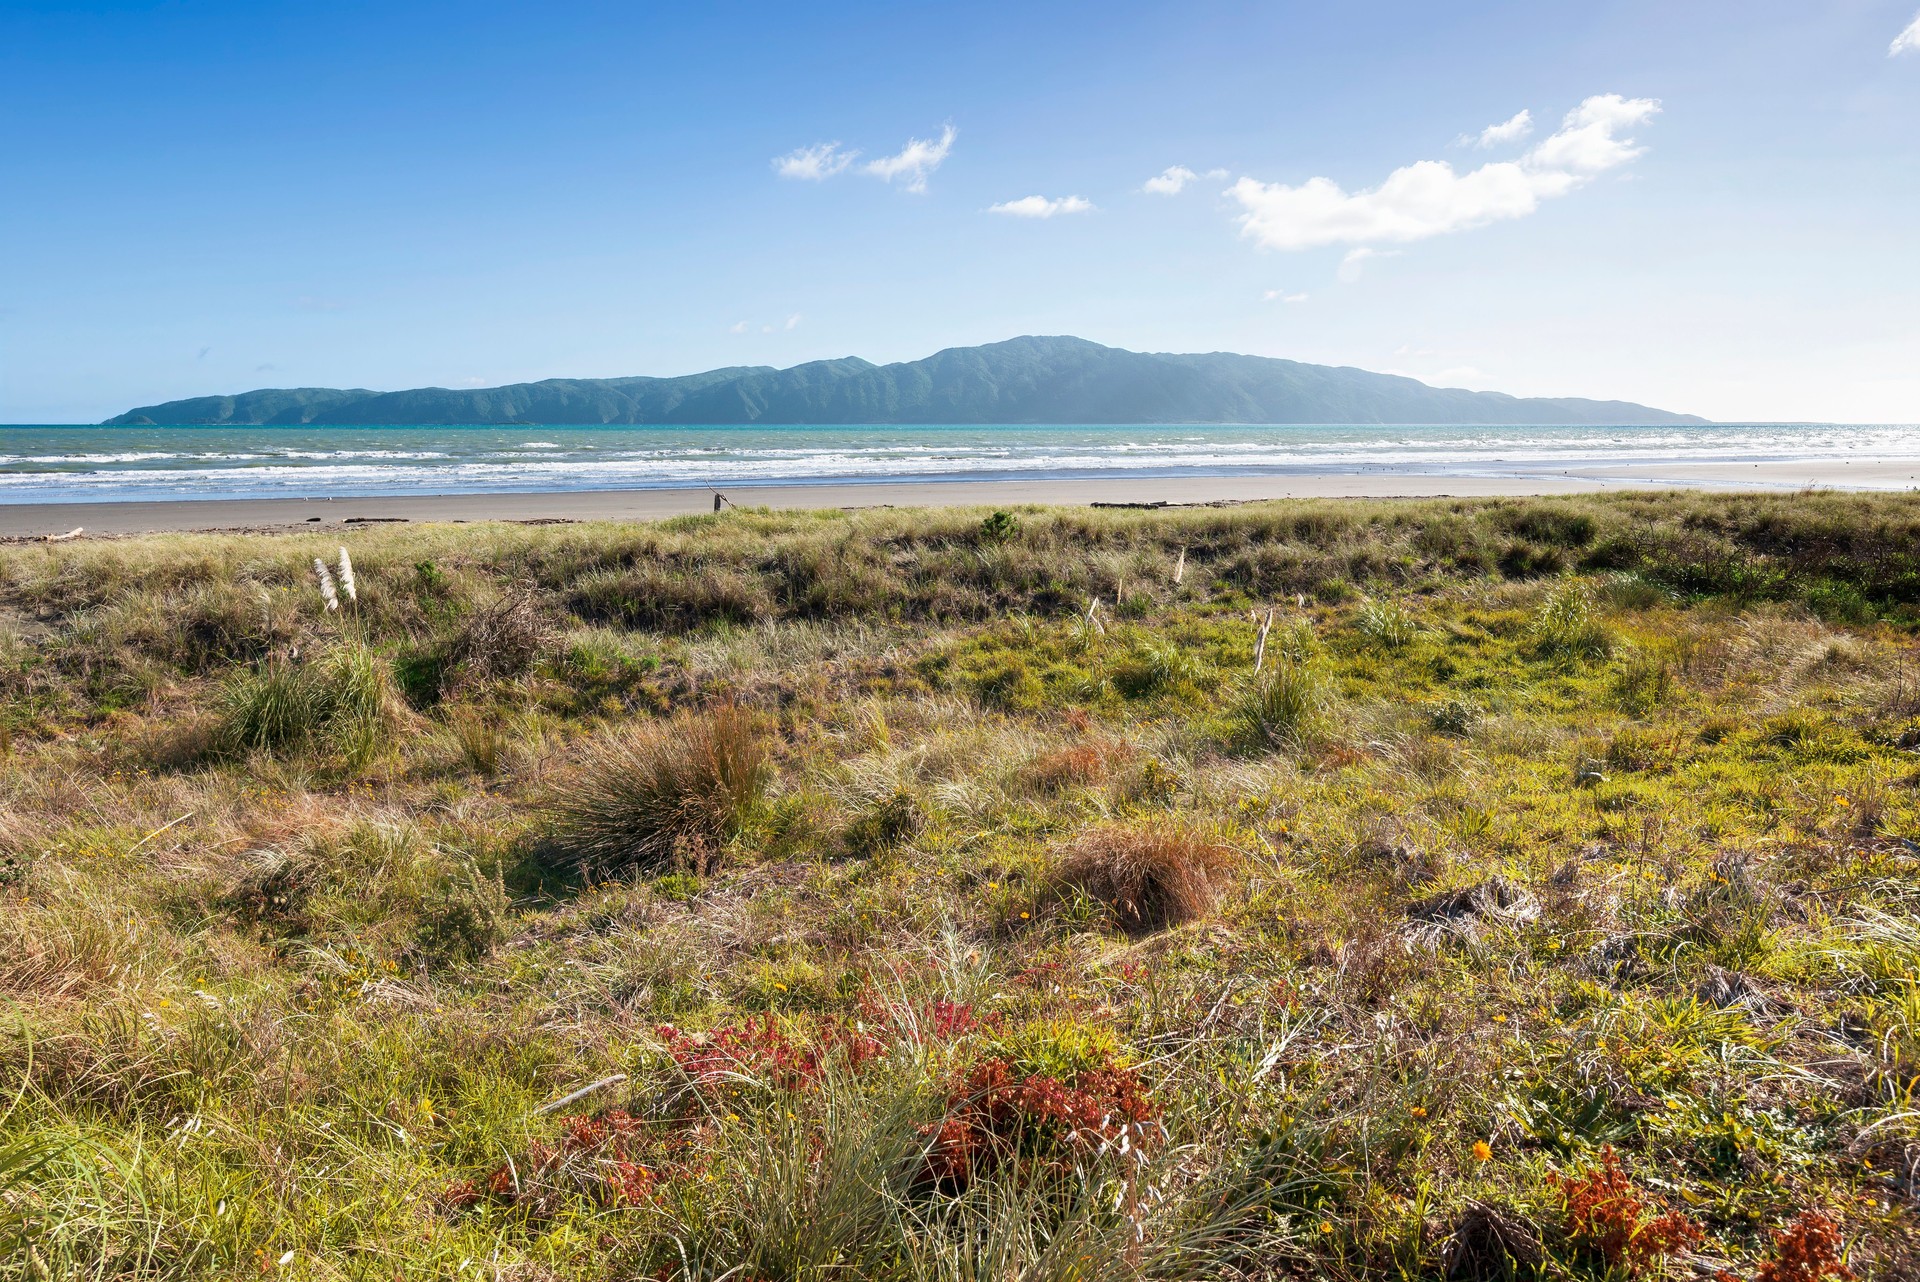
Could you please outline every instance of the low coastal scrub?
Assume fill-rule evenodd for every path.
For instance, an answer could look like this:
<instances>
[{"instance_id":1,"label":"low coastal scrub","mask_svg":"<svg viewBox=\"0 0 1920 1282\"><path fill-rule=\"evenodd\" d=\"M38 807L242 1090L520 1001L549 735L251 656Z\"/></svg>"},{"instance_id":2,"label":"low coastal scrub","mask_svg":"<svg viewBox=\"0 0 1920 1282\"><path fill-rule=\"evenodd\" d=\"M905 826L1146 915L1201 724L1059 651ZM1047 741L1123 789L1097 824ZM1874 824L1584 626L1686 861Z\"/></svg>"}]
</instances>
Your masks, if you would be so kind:
<instances>
[{"instance_id":1,"label":"low coastal scrub","mask_svg":"<svg viewBox=\"0 0 1920 1282\"><path fill-rule=\"evenodd\" d=\"M1835 1282L1920 1272L1920 553L1916 496L1622 494L1530 500L1276 503L1189 509L730 513L649 525L383 527L336 535L210 535L0 546L0 1278L1031 1279L1695 1278ZM344 567L329 609L313 562Z\"/></svg>"}]
</instances>

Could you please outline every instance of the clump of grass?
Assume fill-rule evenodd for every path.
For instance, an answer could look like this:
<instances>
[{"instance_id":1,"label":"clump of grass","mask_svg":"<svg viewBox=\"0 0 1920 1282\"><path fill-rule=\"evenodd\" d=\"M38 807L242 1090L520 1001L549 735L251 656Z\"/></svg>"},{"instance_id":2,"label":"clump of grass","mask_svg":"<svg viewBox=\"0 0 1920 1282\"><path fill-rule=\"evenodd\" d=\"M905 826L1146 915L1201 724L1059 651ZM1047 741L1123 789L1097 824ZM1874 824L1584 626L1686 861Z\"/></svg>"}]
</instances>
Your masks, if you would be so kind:
<instances>
[{"instance_id":1,"label":"clump of grass","mask_svg":"<svg viewBox=\"0 0 1920 1282\"><path fill-rule=\"evenodd\" d=\"M383 745L400 720L399 701L386 665L364 645L349 643L337 647L316 663L300 664L275 660L257 671L229 681L219 695L218 745L231 753L325 748L353 764L362 764Z\"/></svg>"},{"instance_id":2,"label":"clump of grass","mask_svg":"<svg viewBox=\"0 0 1920 1282\"><path fill-rule=\"evenodd\" d=\"M550 805L554 845L560 854L600 875L635 869L650 874L679 869L705 874L717 868L727 844L742 832L762 803L773 775L772 742L759 717L744 709L729 706L704 714L683 715L664 722L627 727L604 738L580 770L555 790Z\"/></svg>"},{"instance_id":3,"label":"clump of grass","mask_svg":"<svg viewBox=\"0 0 1920 1282\"><path fill-rule=\"evenodd\" d=\"M1139 753L1132 745L1121 741L1088 740L1037 757L1026 769L1026 779L1042 793L1055 793L1074 787L1089 787L1104 781L1117 768L1135 759Z\"/></svg>"},{"instance_id":4,"label":"clump of grass","mask_svg":"<svg viewBox=\"0 0 1920 1282\"><path fill-rule=\"evenodd\" d=\"M1199 660L1176 645L1147 643L1140 646L1116 667L1113 676L1114 687L1127 697L1140 698L1191 687L1202 679L1205 669Z\"/></svg>"},{"instance_id":5,"label":"clump of grass","mask_svg":"<svg viewBox=\"0 0 1920 1282\"><path fill-rule=\"evenodd\" d=\"M1295 748L1317 731L1331 700L1326 680L1313 668L1303 663L1282 661L1243 695L1236 713L1244 740L1256 748Z\"/></svg>"},{"instance_id":6,"label":"clump of grass","mask_svg":"<svg viewBox=\"0 0 1920 1282\"><path fill-rule=\"evenodd\" d=\"M1360 612L1356 621L1357 630L1371 643L1386 649L1399 649L1412 644L1422 632L1419 623L1407 609L1395 602L1375 600L1368 603Z\"/></svg>"},{"instance_id":7,"label":"clump of grass","mask_svg":"<svg viewBox=\"0 0 1920 1282\"><path fill-rule=\"evenodd\" d=\"M1612 632L1595 614L1592 593L1585 585L1571 580L1553 590L1535 613L1530 625L1530 630L1537 652L1545 657L1569 661L1605 659L1613 650Z\"/></svg>"},{"instance_id":8,"label":"clump of grass","mask_svg":"<svg viewBox=\"0 0 1920 1282\"><path fill-rule=\"evenodd\" d=\"M896 788L867 807L847 828L843 839L850 854L862 857L870 857L888 852L908 843L920 835L926 824L925 812L911 791L903 787Z\"/></svg>"},{"instance_id":9,"label":"clump of grass","mask_svg":"<svg viewBox=\"0 0 1920 1282\"><path fill-rule=\"evenodd\" d=\"M1051 882L1057 894L1085 894L1103 905L1118 926L1131 933L1145 933L1197 920L1211 912L1218 900L1217 880L1234 861L1233 851L1215 839L1168 823L1143 826L1115 826L1096 829L1075 840L1054 872Z\"/></svg>"}]
</instances>

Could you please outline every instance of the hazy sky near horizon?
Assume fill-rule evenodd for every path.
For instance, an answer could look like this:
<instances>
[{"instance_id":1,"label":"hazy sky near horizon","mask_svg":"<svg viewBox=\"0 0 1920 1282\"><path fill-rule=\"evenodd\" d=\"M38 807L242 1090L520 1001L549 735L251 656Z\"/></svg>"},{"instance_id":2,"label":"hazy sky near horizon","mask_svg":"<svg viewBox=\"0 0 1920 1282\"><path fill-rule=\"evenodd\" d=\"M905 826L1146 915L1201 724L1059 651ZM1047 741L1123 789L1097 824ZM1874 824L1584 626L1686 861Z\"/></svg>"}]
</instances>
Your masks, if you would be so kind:
<instances>
[{"instance_id":1,"label":"hazy sky near horizon","mask_svg":"<svg viewBox=\"0 0 1920 1282\"><path fill-rule=\"evenodd\" d=\"M1585 4L1249 3L550 3L28 3L0 0L0 422L93 422L137 404L266 386L481 386L543 378L659 374L854 355L885 362L1026 333L1069 334L1139 350L1228 350L1405 373L1431 382L1535 395L1618 397L1728 420L1920 421L1920 0L1599 0Z\"/></svg>"}]
</instances>

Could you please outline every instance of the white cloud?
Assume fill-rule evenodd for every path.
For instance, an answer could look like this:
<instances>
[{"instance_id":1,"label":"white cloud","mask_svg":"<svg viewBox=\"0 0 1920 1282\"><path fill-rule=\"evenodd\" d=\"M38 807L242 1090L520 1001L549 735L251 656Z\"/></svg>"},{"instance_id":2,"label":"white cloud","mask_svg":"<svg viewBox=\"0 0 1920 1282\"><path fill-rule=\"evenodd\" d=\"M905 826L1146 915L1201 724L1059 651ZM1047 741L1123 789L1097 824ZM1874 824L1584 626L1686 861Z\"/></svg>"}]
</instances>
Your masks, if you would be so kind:
<instances>
[{"instance_id":1,"label":"white cloud","mask_svg":"<svg viewBox=\"0 0 1920 1282\"><path fill-rule=\"evenodd\" d=\"M1889 57L1908 53L1920 52L1920 14L1917 14L1913 21L1895 38L1889 49Z\"/></svg>"},{"instance_id":2,"label":"white cloud","mask_svg":"<svg viewBox=\"0 0 1920 1282\"><path fill-rule=\"evenodd\" d=\"M858 151L844 151L838 142L829 142L801 148L773 160L772 165L779 175L786 178L815 181L822 181L845 170L858 155Z\"/></svg>"},{"instance_id":3,"label":"white cloud","mask_svg":"<svg viewBox=\"0 0 1920 1282\"><path fill-rule=\"evenodd\" d=\"M1271 289L1264 292L1262 300L1270 302L1277 301L1285 303L1297 303L1307 301L1310 296L1306 293L1294 293L1290 294L1278 289Z\"/></svg>"},{"instance_id":4,"label":"white cloud","mask_svg":"<svg viewBox=\"0 0 1920 1282\"><path fill-rule=\"evenodd\" d=\"M904 176L906 191L925 192L927 176L939 167L948 156L958 132L951 124L944 126L939 140L910 139L899 153L874 160L863 166L863 172L889 182Z\"/></svg>"},{"instance_id":5,"label":"white cloud","mask_svg":"<svg viewBox=\"0 0 1920 1282\"><path fill-rule=\"evenodd\" d=\"M1172 196L1180 193L1186 185L1200 176L1184 166L1176 165L1168 168L1159 175L1149 179L1143 184L1142 191L1148 193Z\"/></svg>"},{"instance_id":6,"label":"white cloud","mask_svg":"<svg viewBox=\"0 0 1920 1282\"><path fill-rule=\"evenodd\" d=\"M1054 199L1034 195L989 206L988 212L1029 219L1047 219L1057 215L1081 213L1091 211L1094 207L1090 201L1078 196L1070 196Z\"/></svg>"},{"instance_id":7,"label":"white cloud","mask_svg":"<svg viewBox=\"0 0 1920 1282\"><path fill-rule=\"evenodd\" d=\"M1422 161L1393 171L1377 188L1349 193L1329 178L1315 177L1295 187L1242 177L1227 191L1245 211L1239 217L1242 233L1268 249L1293 250L1340 244L1405 243L1532 214L1543 199L1564 195L1597 175L1635 159L1643 150L1621 132L1651 119L1660 109L1657 101L1609 95L1592 96L1567 115L1560 128L1518 161L1490 163L1462 174L1443 161ZM1342 275L1355 260L1350 254Z\"/></svg>"},{"instance_id":8,"label":"white cloud","mask_svg":"<svg viewBox=\"0 0 1920 1282\"><path fill-rule=\"evenodd\" d=\"M804 319L801 313L794 313L789 315L784 323L784 328L789 331L794 330Z\"/></svg>"},{"instance_id":9,"label":"white cloud","mask_svg":"<svg viewBox=\"0 0 1920 1282\"><path fill-rule=\"evenodd\" d=\"M746 333L749 327L749 323L745 320L741 320L730 326L728 332L737 335Z\"/></svg>"},{"instance_id":10,"label":"white cloud","mask_svg":"<svg viewBox=\"0 0 1920 1282\"><path fill-rule=\"evenodd\" d=\"M1228 170L1219 168L1211 169L1201 174L1181 165L1176 165L1168 168L1159 175L1147 180L1141 188L1142 192L1170 196L1179 194L1186 186L1202 177L1212 180L1223 179L1230 175Z\"/></svg>"},{"instance_id":11,"label":"white cloud","mask_svg":"<svg viewBox=\"0 0 1920 1282\"><path fill-rule=\"evenodd\" d=\"M1533 125L1530 110L1524 109L1506 121L1487 127L1472 141L1478 148L1487 149L1505 143L1516 141L1530 135Z\"/></svg>"},{"instance_id":12,"label":"white cloud","mask_svg":"<svg viewBox=\"0 0 1920 1282\"><path fill-rule=\"evenodd\" d=\"M1380 250L1368 247L1360 247L1349 251L1343 258L1337 273L1339 279L1345 283L1352 283L1360 278L1368 261L1400 256L1403 251L1393 250Z\"/></svg>"}]
</instances>

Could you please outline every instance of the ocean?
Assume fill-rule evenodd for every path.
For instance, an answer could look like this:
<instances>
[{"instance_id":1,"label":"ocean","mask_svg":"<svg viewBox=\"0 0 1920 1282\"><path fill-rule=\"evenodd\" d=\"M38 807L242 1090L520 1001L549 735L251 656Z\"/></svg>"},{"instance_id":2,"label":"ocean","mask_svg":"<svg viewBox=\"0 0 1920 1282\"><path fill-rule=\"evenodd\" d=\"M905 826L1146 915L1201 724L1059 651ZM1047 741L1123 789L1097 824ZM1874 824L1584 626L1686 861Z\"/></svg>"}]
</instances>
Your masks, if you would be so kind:
<instances>
[{"instance_id":1,"label":"ocean","mask_svg":"<svg viewBox=\"0 0 1920 1282\"><path fill-rule=\"evenodd\" d=\"M1920 426L1770 425L1663 427L1487 427L1378 425L1155 426L319 427L122 428L55 426L0 426L0 503L540 492L640 488L720 488L913 480L1008 480L1111 477L1270 476L1371 473L1525 479L1570 473L1603 477L1616 468L1662 469L1773 463L1872 464L1877 478L1859 484L1908 489L1920 474Z\"/></svg>"}]
</instances>

